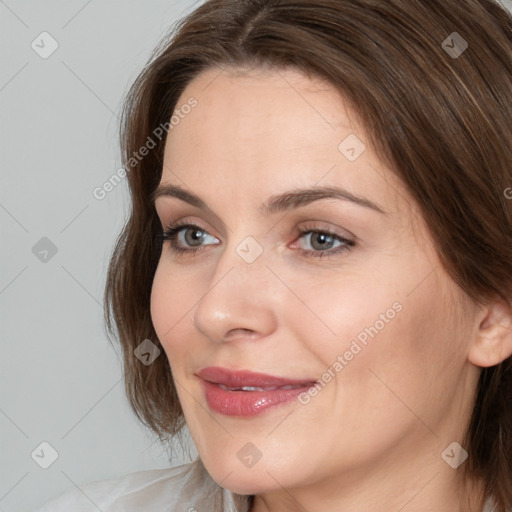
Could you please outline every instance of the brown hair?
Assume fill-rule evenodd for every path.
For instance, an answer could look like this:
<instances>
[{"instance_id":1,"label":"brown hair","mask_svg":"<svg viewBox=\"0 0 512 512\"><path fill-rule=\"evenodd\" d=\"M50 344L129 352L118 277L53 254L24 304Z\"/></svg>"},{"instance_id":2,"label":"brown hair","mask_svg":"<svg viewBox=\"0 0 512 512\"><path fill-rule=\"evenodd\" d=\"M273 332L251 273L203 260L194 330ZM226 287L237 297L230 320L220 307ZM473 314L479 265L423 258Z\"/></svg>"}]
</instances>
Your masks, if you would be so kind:
<instances>
[{"instance_id":1,"label":"brown hair","mask_svg":"<svg viewBox=\"0 0 512 512\"><path fill-rule=\"evenodd\" d=\"M125 101L121 129L122 153L132 198L131 214L117 241L109 266L105 296L105 317L109 335L118 336L123 350L125 386L132 407L140 419L163 440L181 432L184 421L167 358L160 357L147 367L134 356L134 349L146 338L160 346L150 315L150 292L161 249L161 226L150 197L161 178L165 138L158 140L156 128L169 122L180 96L190 81L207 68L294 67L309 76L324 78L339 91L360 116L376 155L396 173L420 208L430 230L442 264L454 281L477 303L483 304L497 297L512 301L512 203L505 195L512 183L512 15L493 0L208 0L180 22L161 43L133 85ZM486 496L494 495L500 512L512 506L512 366L510 357L501 364L482 370L464 446L470 455L462 473L484 479ZM157 143L142 160L133 161L136 152L148 143L148 136Z\"/></svg>"}]
</instances>

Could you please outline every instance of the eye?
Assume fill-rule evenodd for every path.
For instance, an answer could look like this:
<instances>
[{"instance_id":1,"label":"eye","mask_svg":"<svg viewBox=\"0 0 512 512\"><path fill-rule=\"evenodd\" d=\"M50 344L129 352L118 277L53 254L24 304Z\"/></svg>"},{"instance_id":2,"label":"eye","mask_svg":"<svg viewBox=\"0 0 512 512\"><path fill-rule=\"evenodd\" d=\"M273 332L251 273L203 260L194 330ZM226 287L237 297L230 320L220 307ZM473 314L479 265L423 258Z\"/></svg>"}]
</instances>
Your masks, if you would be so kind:
<instances>
[{"instance_id":1,"label":"eye","mask_svg":"<svg viewBox=\"0 0 512 512\"><path fill-rule=\"evenodd\" d=\"M204 249L208 245L214 245L218 240L207 232L205 229L197 225L189 223L177 223L160 234L162 241L166 240L170 241L171 251L177 254L187 254L192 255ZM337 234L333 233L328 230L312 229L299 230L298 239L304 239L311 248L298 247L297 251L301 254L307 257L322 257L335 255L343 251L347 251L356 244L355 242ZM206 243L208 239L213 240L213 243Z\"/></svg>"},{"instance_id":2,"label":"eye","mask_svg":"<svg viewBox=\"0 0 512 512\"><path fill-rule=\"evenodd\" d=\"M311 249L298 248L299 252L307 257L323 257L326 255L331 256L339 253L343 251L347 251L356 244L352 241L342 236L331 232L327 230L309 229L299 231L299 239L305 239Z\"/></svg>"},{"instance_id":3,"label":"eye","mask_svg":"<svg viewBox=\"0 0 512 512\"><path fill-rule=\"evenodd\" d=\"M161 240L169 240L171 243L171 250L176 253L195 253L203 249L204 245L201 244L210 237L211 239L216 240L216 238L208 234L206 230L197 225L184 223L185 224L176 224L170 227L161 234Z\"/></svg>"}]
</instances>

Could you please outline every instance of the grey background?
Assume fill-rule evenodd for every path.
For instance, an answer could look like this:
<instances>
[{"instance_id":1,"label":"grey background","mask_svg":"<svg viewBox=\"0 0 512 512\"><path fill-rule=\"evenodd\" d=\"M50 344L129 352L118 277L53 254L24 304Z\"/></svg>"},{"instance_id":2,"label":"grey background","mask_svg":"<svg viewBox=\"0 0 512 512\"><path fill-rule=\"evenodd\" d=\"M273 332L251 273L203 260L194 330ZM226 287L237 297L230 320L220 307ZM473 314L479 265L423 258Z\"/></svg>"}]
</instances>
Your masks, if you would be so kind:
<instances>
[{"instance_id":1,"label":"grey background","mask_svg":"<svg viewBox=\"0 0 512 512\"><path fill-rule=\"evenodd\" d=\"M139 470L170 467L166 452L132 415L123 391L120 359L108 342L103 327L102 297L109 254L128 211L127 183L121 183L100 202L91 193L121 167L117 140L118 120L122 98L145 63L156 43L171 25L194 7L194 1L26 1L0 0L0 166L0 352L0 512L29 511L54 496L89 481L119 476ZM60 44L52 55L44 60L30 47L33 40L45 30ZM58 459L47 469L40 468L30 454L43 441L49 442L58 453ZM57 253L44 264L31 252L34 245L45 236L57 247ZM180 451L172 466L191 460Z\"/></svg>"},{"instance_id":2,"label":"grey background","mask_svg":"<svg viewBox=\"0 0 512 512\"><path fill-rule=\"evenodd\" d=\"M147 2L131 0L35 1L0 0L0 230L0 353L0 512L18 512L32 510L51 498L86 482L124 475L138 470L170 467L164 448L141 426L130 411L124 394L119 356L106 340L103 325L102 300L108 257L128 211L128 191L124 182L99 201L91 193L120 168L117 133L121 100L146 61L158 40L178 20L200 3L189 0L152 0ZM30 46L44 30L60 45L53 54L44 60ZM48 448L39 448L33 458L31 453L45 440L57 451L59 457L46 470L39 466L52 455ZM171 465L187 462L197 453L189 440L190 454L178 452ZM47 237L58 251L43 258L46 241L40 240ZM512 0L501 0L511 10Z\"/></svg>"}]
</instances>

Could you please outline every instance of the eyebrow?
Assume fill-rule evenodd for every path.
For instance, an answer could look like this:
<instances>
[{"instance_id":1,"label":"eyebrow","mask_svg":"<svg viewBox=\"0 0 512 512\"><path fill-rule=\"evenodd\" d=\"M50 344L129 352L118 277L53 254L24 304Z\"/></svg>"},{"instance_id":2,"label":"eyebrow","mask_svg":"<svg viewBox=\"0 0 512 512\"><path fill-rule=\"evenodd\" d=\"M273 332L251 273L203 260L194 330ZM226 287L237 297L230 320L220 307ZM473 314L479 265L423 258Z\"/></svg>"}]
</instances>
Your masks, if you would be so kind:
<instances>
[{"instance_id":1,"label":"eyebrow","mask_svg":"<svg viewBox=\"0 0 512 512\"><path fill-rule=\"evenodd\" d=\"M287 211L304 206L316 201L326 199L335 199L348 201L357 205L371 209L384 215L388 214L379 205L368 199L354 194L343 188L335 186L323 186L301 189L296 189L272 196L258 209L263 215L269 215L274 213ZM205 210L213 211L201 198L179 186L168 184L158 185L156 190L151 194L151 202L154 203L156 199L163 196L178 198L198 208Z\"/></svg>"}]
</instances>

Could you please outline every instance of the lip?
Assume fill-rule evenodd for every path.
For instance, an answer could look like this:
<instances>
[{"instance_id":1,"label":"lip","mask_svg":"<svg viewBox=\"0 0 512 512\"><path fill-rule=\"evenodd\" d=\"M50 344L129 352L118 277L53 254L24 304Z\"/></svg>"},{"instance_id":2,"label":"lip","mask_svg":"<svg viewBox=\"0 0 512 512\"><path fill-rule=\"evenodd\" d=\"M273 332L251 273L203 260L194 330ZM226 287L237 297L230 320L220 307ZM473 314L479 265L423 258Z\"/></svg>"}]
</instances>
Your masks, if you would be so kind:
<instances>
[{"instance_id":1,"label":"lip","mask_svg":"<svg viewBox=\"0 0 512 512\"><path fill-rule=\"evenodd\" d=\"M206 400L211 410L218 413L230 416L255 416L277 406L283 405L295 400L302 393L306 391L317 382L313 379L295 379L280 377L244 370L231 370L221 367L205 367L196 373L202 380L202 385ZM256 390L243 390L244 387L260 388Z\"/></svg>"}]
</instances>

